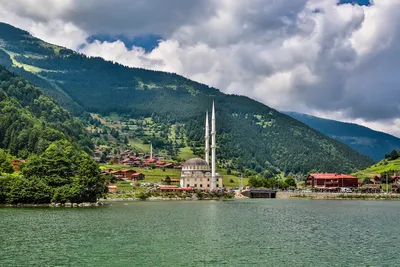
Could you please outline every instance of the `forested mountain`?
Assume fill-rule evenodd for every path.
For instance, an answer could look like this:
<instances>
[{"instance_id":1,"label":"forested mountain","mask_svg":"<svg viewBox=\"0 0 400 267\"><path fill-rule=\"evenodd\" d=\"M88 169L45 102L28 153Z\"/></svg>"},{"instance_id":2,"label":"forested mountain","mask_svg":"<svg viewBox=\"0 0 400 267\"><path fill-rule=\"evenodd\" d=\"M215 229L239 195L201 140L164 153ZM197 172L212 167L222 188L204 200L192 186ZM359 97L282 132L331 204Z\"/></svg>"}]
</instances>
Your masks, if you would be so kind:
<instances>
[{"instance_id":1,"label":"forested mountain","mask_svg":"<svg viewBox=\"0 0 400 267\"><path fill-rule=\"evenodd\" d=\"M94 148L89 136L82 123L48 97L38 88L28 82L21 77L14 75L4 68L0 66L0 147L9 151L12 155L25 158L31 153L36 154L42 153L53 141L60 140L68 140L72 142L80 144L87 152Z\"/></svg>"},{"instance_id":2,"label":"forested mountain","mask_svg":"<svg viewBox=\"0 0 400 267\"><path fill-rule=\"evenodd\" d=\"M191 144L199 147L203 146L204 122L205 110L210 110L212 101L215 100L216 105L218 149L217 154L218 158L226 161L235 169L247 168L270 175L271 173L280 171L305 172L315 169L322 171L349 171L355 168L362 168L374 163L371 159L358 153L344 144L328 137L292 118L251 99L241 96L223 94L218 90L174 74L127 67L98 58L90 58L67 49L49 44L31 36L26 32L5 24L0 24L0 63L10 70L19 74L41 87L60 104L76 116L86 117L89 112L105 115L112 113L133 118L150 117L155 121L181 123Z\"/></svg>"},{"instance_id":3,"label":"forested mountain","mask_svg":"<svg viewBox=\"0 0 400 267\"><path fill-rule=\"evenodd\" d=\"M332 120L324 119L305 114L293 112L284 112L287 114L313 128L329 136L350 146L354 149L363 154L372 158L377 161L383 159L385 155L396 149L396 150L400 149L400 139L386 133L375 131L369 128L360 125Z\"/></svg>"}]
</instances>

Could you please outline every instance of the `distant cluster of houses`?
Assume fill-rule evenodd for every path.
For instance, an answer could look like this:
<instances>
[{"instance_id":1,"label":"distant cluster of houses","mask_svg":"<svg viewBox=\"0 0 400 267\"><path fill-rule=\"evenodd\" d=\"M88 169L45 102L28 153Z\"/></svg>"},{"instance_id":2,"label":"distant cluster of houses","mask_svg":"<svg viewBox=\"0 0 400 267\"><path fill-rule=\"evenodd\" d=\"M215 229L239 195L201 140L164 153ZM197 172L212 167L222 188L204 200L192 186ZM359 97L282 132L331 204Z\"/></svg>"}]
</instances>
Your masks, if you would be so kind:
<instances>
[{"instance_id":1,"label":"distant cluster of houses","mask_svg":"<svg viewBox=\"0 0 400 267\"><path fill-rule=\"evenodd\" d=\"M382 191L382 184L384 177L380 174L375 175L369 179L369 183L365 183L354 176L342 174L334 173L312 173L307 176L306 186L316 188L334 191L343 188L357 189L366 190L374 192ZM391 183L392 187L392 192L395 193L399 192L400 186L400 175L396 174L391 177L393 182Z\"/></svg>"},{"instance_id":2,"label":"distant cluster of houses","mask_svg":"<svg viewBox=\"0 0 400 267\"><path fill-rule=\"evenodd\" d=\"M131 169L117 170L110 169L106 169L102 171L101 174L106 175L111 175L118 179L125 180L131 180L136 181L143 180L145 179L145 175L142 173Z\"/></svg>"},{"instance_id":3,"label":"distant cluster of houses","mask_svg":"<svg viewBox=\"0 0 400 267\"><path fill-rule=\"evenodd\" d=\"M181 164L176 164L172 162L168 162L166 158L163 156L155 154L156 155L150 155L145 153L135 152L130 150L121 151L120 155L111 155L107 156L107 161L111 161L114 164L120 164L125 165L131 167L148 168L152 167L159 168L166 168L181 169ZM97 148L94 152L94 160L100 161L101 156L103 152L102 148Z\"/></svg>"}]
</instances>

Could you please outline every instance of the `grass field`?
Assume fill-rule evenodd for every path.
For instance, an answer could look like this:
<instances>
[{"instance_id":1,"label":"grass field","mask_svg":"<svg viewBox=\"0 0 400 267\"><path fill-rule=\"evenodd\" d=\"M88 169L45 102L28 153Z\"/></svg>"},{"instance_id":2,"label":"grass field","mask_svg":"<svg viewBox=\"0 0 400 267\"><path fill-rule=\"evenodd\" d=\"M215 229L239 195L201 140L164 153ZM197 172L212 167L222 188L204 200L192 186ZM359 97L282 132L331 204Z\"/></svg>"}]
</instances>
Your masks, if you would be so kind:
<instances>
[{"instance_id":1,"label":"grass field","mask_svg":"<svg viewBox=\"0 0 400 267\"><path fill-rule=\"evenodd\" d=\"M375 174L379 174L387 172L400 172L400 159L395 159L397 160L387 161L382 161L366 169L359 171L353 174L359 178L369 177L373 177Z\"/></svg>"},{"instance_id":2,"label":"grass field","mask_svg":"<svg viewBox=\"0 0 400 267\"><path fill-rule=\"evenodd\" d=\"M178 153L178 157L183 159L186 160L192 158L196 158L196 155L194 155L191 149L189 148L191 147L183 147L185 148L180 148L180 152Z\"/></svg>"},{"instance_id":3,"label":"grass field","mask_svg":"<svg viewBox=\"0 0 400 267\"><path fill-rule=\"evenodd\" d=\"M146 152L150 152L150 144L143 144L143 142L141 140L137 139L131 139L129 142L130 145L135 148L139 150L139 151Z\"/></svg>"}]
</instances>

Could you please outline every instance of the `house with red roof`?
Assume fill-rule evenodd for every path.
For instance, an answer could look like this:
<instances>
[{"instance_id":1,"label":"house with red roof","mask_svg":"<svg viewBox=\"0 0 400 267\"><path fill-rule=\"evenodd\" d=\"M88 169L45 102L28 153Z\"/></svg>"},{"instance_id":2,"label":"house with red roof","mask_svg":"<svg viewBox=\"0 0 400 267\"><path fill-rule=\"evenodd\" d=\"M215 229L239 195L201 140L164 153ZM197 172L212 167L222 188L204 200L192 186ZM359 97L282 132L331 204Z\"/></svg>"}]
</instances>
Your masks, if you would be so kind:
<instances>
[{"instance_id":1,"label":"house with red roof","mask_svg":"<svg viewBox=\"0 0 400 267\"><path fill-rule=\"evenodd\" d=\"M124 169L126 170L122 170L123 177L121 178L126 178L131 179L132 175L136 173L136 171L134 170L128 169Z\"/></svg>"},{"instance_id":2,"label":"house with red roof","mask_svg":"<svg viewBox=\"0 0 400 267\"><path fill-rule=\"evenodd\" d=\"M334 189L345 188L357 188L359 183L358 178L354 176L342 174L332 173L312 173L314 174L309 174L306 181L306 185L311 187L320 188Z\"/></svg>"},{"instance_id":3,"label":"house with red roof","mask_svg":"<svg viewBox=\"0 0 400 267\"><path fill-rule=\"evenodd\" d=\"M372 179L371 177L370 182L373 184L381 184L382 182L382 176L381 174L376 174Z\"/></svg>"},{"instance_id":4,"label":"house with red roof","mask_svg":"<svg viewBox=\"0 0 400 267\"><path fill-rule=\"evenodd\" d=\"M395 175L391 176L393 180L393 183L400 183L400 175L394 174Z\"/></svg>"},{"instance_id":5,"label":"house with red roof","mask_svg":"<svg viewBox=\"0 0 400 267\"><path fill-rule=\"evenodd\" d=\"M136 181L143 180L145 179L145 175L139 172L136 172L131 175L131 179Z\"/></svg>"},{"instance_id":6,"label":"house with red roof","mask_svg":"<svg viewBox=\"0 0 400 267\"><path fill-rule=\"evenodd\" d=\"M16 159L18 160L12 160L11 163L13 167L14 171L15 172L19 172L20 170L20 164L26 164L26 161L24 160L20 160Z\"/></svg>"}]
</instances>

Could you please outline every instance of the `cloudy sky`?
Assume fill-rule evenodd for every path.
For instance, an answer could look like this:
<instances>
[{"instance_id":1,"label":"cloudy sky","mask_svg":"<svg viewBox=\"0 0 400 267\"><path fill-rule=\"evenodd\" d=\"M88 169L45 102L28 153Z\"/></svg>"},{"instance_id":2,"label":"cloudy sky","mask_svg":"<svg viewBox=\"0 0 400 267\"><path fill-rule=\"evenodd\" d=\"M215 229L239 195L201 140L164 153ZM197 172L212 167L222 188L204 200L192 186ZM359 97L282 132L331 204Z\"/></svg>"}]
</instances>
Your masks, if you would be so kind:
<instances>
[{"instance_id":1,"label":"cloudy sky","mask_svg":"<svg viewBox=\"0 0 400 267\"><path fill-rule=\"evenodd\" d=\"M273 0L72 0L0 0L0 20L21 28L46 41L67 47L91 56L98 56L130 66L178 73L189 78L215 87L227 93L246 95L279 110L292 110L340 120L355 122L400 136L400 72L398 68L400 61L400 0L293 0L287 1Z\"/></svg>"}]
</instances>

